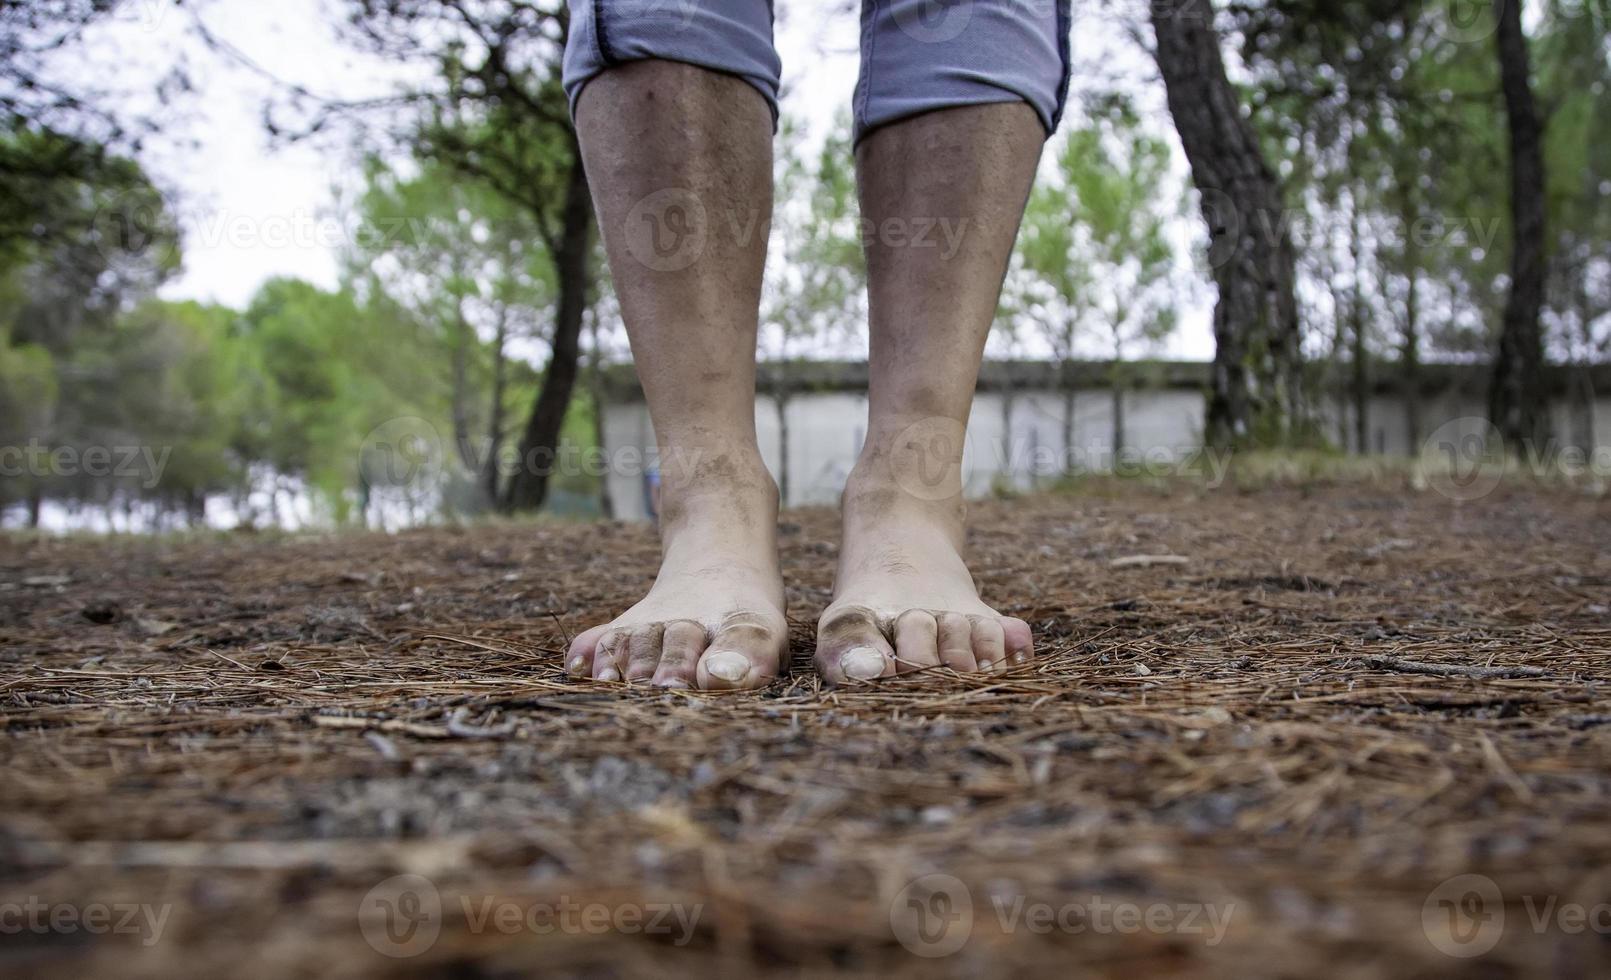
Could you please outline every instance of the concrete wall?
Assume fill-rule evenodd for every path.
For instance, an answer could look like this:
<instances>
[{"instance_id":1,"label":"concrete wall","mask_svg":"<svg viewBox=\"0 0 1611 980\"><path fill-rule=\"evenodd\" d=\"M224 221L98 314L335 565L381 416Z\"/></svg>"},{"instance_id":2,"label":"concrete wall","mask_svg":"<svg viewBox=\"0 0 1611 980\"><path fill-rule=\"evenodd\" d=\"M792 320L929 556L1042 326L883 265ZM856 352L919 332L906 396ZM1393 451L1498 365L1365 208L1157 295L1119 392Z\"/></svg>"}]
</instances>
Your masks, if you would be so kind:
<instances>
[{"instance_id":1,"label":"concrete wall","mask_svg":"<svg viewBox=\"0 0 1611 980\"><path fill-rule=\"evenodd\" d=\"M974 496L987 495L998 482L1024 490L1060 475L1066 456L1083 472L1114 471L1112 394L1104 389L1083 389L1076 395L1073 447L1063 445L1063 395L1050 390L1027 390L1009 395L985 390L976 397L964 458L967 491ZM859 391L799 394L789 402L790 470L789 506L835 503L866 434L867 398ZM1131 391L1124 400L1126 454L1116 462L1129 472L1167 470L1170 463L1188 459L1199 451L1205 402L1199 391L1180 387ZM639 521L648 517L644 474L636 462L655 444L646 406L640 401L623 401L608 406L605 429L613 464L609 478L618 518ZM1370 451L1408 456L1420 450L1412 446L1403 398L1383 394L1370 401ZM1421 438L1423 442L1447 421L1484 416L1482 400L1454 393L1429 394L1421 400ZM779 422L774 404L764 397L757 400L756 417L762 453L774 474L779 473ZM1339 445L1352 442L1351 412L1330 403L1320 410L1328 430ZM1611 398L1599 398L1595 411L1595 436L1603 456L1611 452ZM1580 422L1563 402L1552 408L1556 438L1565 445L1574 443Z\"/></svg>"}]
</instances>

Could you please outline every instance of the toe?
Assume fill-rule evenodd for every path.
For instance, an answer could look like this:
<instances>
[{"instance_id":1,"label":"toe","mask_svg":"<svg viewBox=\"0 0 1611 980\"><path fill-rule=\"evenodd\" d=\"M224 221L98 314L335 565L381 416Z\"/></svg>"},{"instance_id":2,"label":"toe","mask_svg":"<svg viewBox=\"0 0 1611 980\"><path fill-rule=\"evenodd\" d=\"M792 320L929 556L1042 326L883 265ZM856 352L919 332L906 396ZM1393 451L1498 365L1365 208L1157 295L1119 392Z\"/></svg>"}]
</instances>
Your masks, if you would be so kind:
<instances>
[{"instance_id":1,"label":"toe","mask_svg":"<svg viewBox=\"0 0 1611 980\"><path fill-rule=\"evenodd\" d=\"M696 666L707 645L707 632L704 626L691 620L682 620L665 624L658 667L654 673L652 682L656 687L689 689L696 683Z\"/></svg>"},{"instance_id":2,"label":"toe","mask_svg":"<svg viewBox=\"0 0 1611 980\"><path fill-rule=\"evenodd\" d=\"M978 670L988 672L1000 669L1006 664L1005 632L1001 622L992 617L977 616L971 618L971 637L972 653L976 661Z\"/></svg>"},{"instance_id":3,"label":"toe","mask_svg":"<svg viewBox=\"0 0 1611 980\"><path fill-rule=\"evenodd\" d=\"M921 610L908 610L898 617L895 624L895 646L899 672L903 673L937 666L941 663L938 650L938 624L934 614Z\"/></svg>"},{"instance_id":4,"label":"toe","mask_svg":"<svg viewBox=\"0 0 1611 980\"><path fill-rule=\"evenodd\" d=\"M879 628L874 614L864 607L852 607L832 612L819 625L815 664L819 675L830 685L852 682L865 682L896 675L897 670L895 652Z\"/></svg>"},{"instance_id":5,"label":"toe","mask_svg":"<svg viewBox=\"0 0 1611 980\"><path fill-rule=\"evenodd\" d=\"M1002 617L1000 622L1004 632L1005 647L1008 664L1015 665L1029 663L1033 658L1033 635L1030 627L1024 620L1008 617Z\"/></svg>"},{"instance_id":6,"label":"toe","mask_svg":"<svg viewBox=\"0 0 1611 980\"><path fill-rule=\"evenodd\" d=\"M973 624L968 616L954 612L944 612L936 617L938 628L938 655L940 663L959 673L974 673L978 668L973 639Z\"/></svg>"},{"instance_id":7,"label":"toe","mask_svg":"<svg viewBox=\"0 0 1611 980\"><path fill-rule=\"evenodd\" d=\"M596 647L600 639L608 629L608 624L604 624L589 629L579 634L571 641L566 657L566 671L570 676L583 678L591 676Z\"/></svg>"},{"instance_id":8,"label":"toe","mask_svg":"<svg viewBox=\"0 0 1611 980\"><path fill-rule=\"evenodd\" d=\"M631 635L630 631L622 629L607 631L599 640L595 650L592 667L593 679L599 681L620 681L624 675L625 661Z\"/></svg>"},{"instance_id":9,"label":"toe","mask_svg":"<svg viewBox=\"0 0 1611 980\"><path fill-rule=\"evenodd\" d=\"M699 687L706 690L744 690L762 686L777 676L780 636L776 628L754 621L737 619L724 623L715 633L703 657L699 660L696 675Z\"/></svg>"},{"instance_id":10,"label":"toe","mask_svg":"<svg viewBox=\"0 0 1611 980\"><path fill-rule=\"evenodd\" d=\"M664 624L656 623L633 630L626 644L626 665L625 678L630 683L647 681L654 675L661 657L662 640L665 630Z\"/></svg>"}]
</instances>

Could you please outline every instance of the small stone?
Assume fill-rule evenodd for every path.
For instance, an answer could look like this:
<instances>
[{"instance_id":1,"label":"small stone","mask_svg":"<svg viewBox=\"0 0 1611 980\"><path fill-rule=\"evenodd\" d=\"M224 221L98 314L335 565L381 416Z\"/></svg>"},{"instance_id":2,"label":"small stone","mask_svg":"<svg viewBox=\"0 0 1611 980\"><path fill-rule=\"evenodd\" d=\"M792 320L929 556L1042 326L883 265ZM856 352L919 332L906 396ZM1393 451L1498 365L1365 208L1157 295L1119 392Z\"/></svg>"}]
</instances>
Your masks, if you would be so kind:
<instances>
[{"instance_id":1,"label":"small stone","mask_svg":"<svg viewBox=\"0 0 1611 980\"><path fill-rule=\"evenodd\" d=\"M1108 562L1111 568L1128 568L1147 567L1161 565L1184 565L1189 563L1192 559L1182 555L1146 554L1119 557Z\"/></svg>"},{"instance_id":2,"label":"small stone","mask_svg":"<svg viewBox=\"0 0 1611 980\"><path fill-rule=\"evenodd\" d=\"M177 624L149 618L142 618L135 621L136 628L146 636L153 637L160 636L172 631L177 628Z\"/></svg>"},{"instance_id":3,"label":"small stone","mask_svg":"<svg viewBox=\"0 0 1611 980\"><path fill-rule=\"evenodd\" d=\"M122 610L119 604L113 601L101 600L86 605L81 611L83 618L92 623L99 625L111 624L121 618Z\"/></svg>"}]
</instances>

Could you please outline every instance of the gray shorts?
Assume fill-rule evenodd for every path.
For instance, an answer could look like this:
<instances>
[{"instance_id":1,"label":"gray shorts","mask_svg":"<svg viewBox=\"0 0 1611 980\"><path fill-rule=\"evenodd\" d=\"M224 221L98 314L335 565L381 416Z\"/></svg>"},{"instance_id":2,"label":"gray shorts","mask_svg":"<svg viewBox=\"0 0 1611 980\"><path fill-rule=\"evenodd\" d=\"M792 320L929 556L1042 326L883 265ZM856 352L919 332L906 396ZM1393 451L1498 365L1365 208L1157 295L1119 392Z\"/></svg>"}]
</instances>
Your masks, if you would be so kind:
<instances>
[{"instance_id":1,"label":"gray shorts","mask_svg":"<svg viewBox=\"0 0 1611 980\"><path fill-rule=\"evenodd\" d=\"M1069 85L1070 0L862 0L860 73L854 96L855 139L884 124L935 109L1023 100L1035 110L1049 134L1057 128ZM569 42L564 56L563 81L573 114L585 83L613 65L640 59L663 59L701 66L745 79L761 93L777 118L781 63L773 42L773 0L569 0L571 15Z\"/></svg>"}]
</instances>

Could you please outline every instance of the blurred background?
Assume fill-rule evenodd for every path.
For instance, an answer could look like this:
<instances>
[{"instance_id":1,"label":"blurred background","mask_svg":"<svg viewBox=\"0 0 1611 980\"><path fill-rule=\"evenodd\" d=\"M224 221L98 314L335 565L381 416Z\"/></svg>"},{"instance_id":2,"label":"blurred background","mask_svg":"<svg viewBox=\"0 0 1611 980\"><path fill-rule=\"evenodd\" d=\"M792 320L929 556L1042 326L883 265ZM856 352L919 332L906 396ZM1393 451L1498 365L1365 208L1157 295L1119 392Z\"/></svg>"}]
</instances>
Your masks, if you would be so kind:
<instances>
[{"instance_id":1,"label":"blurred background","mask_svg":"<svg viewBox=\"0 0 1611 980\"><path fill-rule=\"evenodd\" d=\"M46 0L0 3L0 526L135 532L186 527L398 527L499 512L649 519L654 510L654 443L594 226L558 74L567 21L562 3L465 0ZM1211 473L1233 451L1386 458L1507 453L1538 468L1569 458L1611 476L1611 46L1607 0L1504 2L1076 2L1070 111L1047 150L1003 294L969 437L967 483L976 496L1049 487L1090 474ZM854 4L781 0L775 28L786 71L756 409L766 455L790 505L832 502L859 448L865 411L865 306L847 105L857 66ZM931 29L965 30L972 0L934 2ZM948 228L922 229L943 249Z\"/></svg>"}]
</instances>

